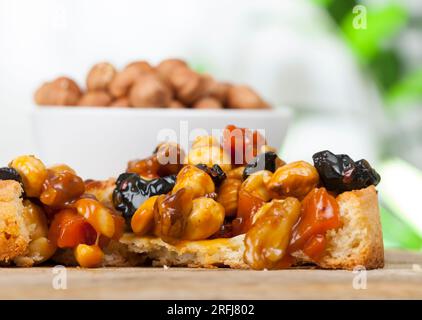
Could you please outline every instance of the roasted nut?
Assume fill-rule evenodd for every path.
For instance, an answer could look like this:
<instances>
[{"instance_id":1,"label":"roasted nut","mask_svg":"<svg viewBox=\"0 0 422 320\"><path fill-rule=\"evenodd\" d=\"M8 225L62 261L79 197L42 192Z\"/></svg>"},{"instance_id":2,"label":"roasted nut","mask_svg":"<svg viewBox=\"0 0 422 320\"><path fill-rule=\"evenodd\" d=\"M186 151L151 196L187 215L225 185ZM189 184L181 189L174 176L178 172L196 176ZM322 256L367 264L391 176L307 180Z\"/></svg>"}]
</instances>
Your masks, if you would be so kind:
<instances>
[{"instance_id":1,"label":"roasted nut","mask_svg":"<svg viewBox=\"0 0 422 320\"><path fill-rule=\"evenodd\" d=\"M220 143L217 137L213 136L207 136L197 136L193 142L192 145L192 149L194 149L202 147L211 147L213 146L220 147Z\"/></svg>"},{"instance_id":2,"label":"roasted nut","mask_svg":"<svg viewBox=\"0 0 422 320\"><path fill-rule=\"evenodd\" d=\"M156 68L156 70L159 74L165 81L169 81L171 75L176 68L181 67L187 67L187 66L186 62L180 59L168 59L161 61Z\"/></svg>"},{"instance_id":3,"label":"roasted nut","mask_svg":"<svg viewBox=\"0 0 422 320\"><path fill-rule=\"evenodd\" d=\"M155 75L153 74L144 74L146 75L139 76L130 91L129 98L130 102L133 107L165 107L169 104L172 99L172 93L168 86Z\"/></svg>"},{"instance_id":4,"label":"roasted nut","mask_svg":"<svg viewBox=\"0 0 422 320\"><path fill-rule=\"evenodd\" d=\"M269 181L271 181L273 174L272 172L265 170L261 170L250 175L242 184L240 189L245 191L254 196L264 201L265 202L269 201L272 197L272 193L268 190L267 185Z\"/></svg>"},{"instance_id":5,"label":"roasted nut","mask_svg":"<svg viewBox=\"0 0 422 320\"><path fill-rule=\"evenodd\" d=\"M197 148L192 148L188 154L188 163L193 165L204 164L210 167L216 164L218 165L226 172L230 171L232 167L231 164L231 158L229 154L224 151L221 147L217 146L212 146L210 147L205 146Z\"/></svg>"},{"instance_id":6,"label":"roasted nut","mask_svg":"<svg viewBox=\"0 0 422 320\"><path fill-rule=\"evenodd\" d=\"M189 106L193 104L197 100L205 94L206 90L206 80L202 76L188 68L184 66L179 66L173 70L169 80L175 91L177 99L183 103Z\"/></svg>"},{"instance_id":7,"label":"roasted nut","mask_svg":"<svg viewBox=\"0 0 422 320\"><path fill-rule=\"evenodd\" d=\"M268 269L277 269L285 256L286 255L292 232L292 228L297 221L300 215L300 210L301 206L298 200L290 197L284 200L272 200L265 212L260 216L252 227L247 233L245 237L245 245L244 260L250 267L257 270Z\"/></svg>"},{"instance_id":8,"label":"roasted nut","mask_svg":"<svg viewBox=\"0 0 422 320\"><path fill-rule=\"evenodd\" d=\"M81 95L81 91L76 82L69 78L63 77L59 77L53 81L45 83L36 91L34 96L35 102L39 105L68 105L72 106L76 105Z\"/></svg>"},{"instance_id":9,"label":"roasted nut","mask_svg":"<svg viewBox=\"0 0 422 320\"><path fill-rule=\"evenodd\" d=\"M228 89L227 96L227 103L228 107L234 108L245 109L268 108L268 104L264 101L262 99L254 90L247 86L238 85L234 86L234 85Z\"/></svg>"},{"instance_id":10,"label":"roasted nut","mask_svg":"<svg viewBox=\"0 0 422 320\"><path fill-rule=\"evenodd\" d=\"M37 239L41 237L47 237L48 233L48 228L46 216L41 207L38 206L29 200L24 200L23 203L24 206L23 215L22 214L25 224L29 231L29 235L31 239Z\"/></svg>"},{"instance_id":11,"label":"roasted nut","mask_svg":"<svg viewBox=\"0 0 422 320\"><path fill-rule=\"evenodd\" d=\"M151 230L153 229L154 223L154 206L158 196L152 196L145 201L136 211L132 217L131 222L132 231L136 234L140 236L147 234Z\"/></svg>"},{"instance_id":12,"label":"roasted nut","mask_svg":"<svg viewBox=\"0 0 422 320\"><path fill-rule=\"evenodd\" d=\"M182 188L169 195L162 195L157 198L154 208L154 218L155 226L154 233L158 236L160 236L163 241L169 242L173 242L176 240L181 239L185 231L187 220L192 208L192 194L189 190Z\"/></svg>"},{"instance_id":13,"label":"roasted nut","mask_svg":"<svg viewBox=\"0 0 422 320\"><path fill-rule=\"evenodd\" d=\"M82 179L73 172L74 171L66 170L64 166L59 169L47 170L47 177L42 185L41 193L39 197L41 202L46 205L53 208L61 208L71 201L81 196L85 190L85 185Z\"/></svg>"},{"instance_id":14,"label":"roasted nut","mask_svg":"<svg viewBox=\"0 0 422 320\"><path fill-rule=\"evenodd\" d=\"M180 109L185 108L184 104L176 100L171 100L168 105L167 107L173 109Z\"/></svg>"},{"instance_id":15,"label":"roasted nut","mask_svg":"<svg viewBox=\"0 0 422 320\"><path fill-rule=\"evenodd\" d=\"M45 237L40 237L32 240L28 246L27 252L24 256L20 256L14 259L14 263L18 266L23 267L29 267L34 265L39 264L49 259L55 252L57 247L50 241Z\"/></svg>"},{"instance_id":16,"label":"roasted nut","mask_svg":"<svg viewBox=\"0 0 422 320\"><path fill-rule=\"evenodd\" d=\"M113 217L112 212L98 201L94 199L85 198L77 200L74 206L79 214L83 216L94 229L99 233L109 238L112 238L115 232L115 225Z\"/></svg>"},{"instance_id":17,"label":"roasted nut","mask_svg":"<svg viewBox=\"0 0 422 320\"><path fill-rule=\"evenodd\" d=\"M282 197L294 197L302 199L314 188L319 184L319 176L317 170L310 164L304 161L297 161L278 168L267 185L269 190L270 190Z\"/></svg>"},{"instance_id":18,"label":"roasted nut","mask_svg":"<svg viewBox=\"0 0 422 320\"><path fill-rule=\"evenodd\" d=\"M72 174L76 175L76 173L74 169L73 169L69 166L65 164L58 164L51 166L47 169L50 171L56 173L61 173L68 172Z\"/></svg>"},{"instance_id":19,"label":"roasted nut","mask_svg":"<svg viewBox=\"0 0 422 320\"><path fill-rule=\"evenodd\" d=\"M227 102L227 96L229 87L230 89L230 84L226 83L218 82L208 75L204 75L203 77L205 78L207 82L205 95L208 96L212 97L218 100L221 104L221 105L225 106Z\"/></svg>"},{"instance_id":20,"label":"roasted nut","mask_svg":"<svg viewBox=\"0 0 422 320\"><path fill-rule=\"evenodd\" d=\"M78 103L78 106L107 106L111 103L112 99L110 95L107 92L103 91L89 91L82 96Z\"/></svg>"},{"instance_id":21,"label":"roasted nut","mask_svg":"<svg viewBox=\"0 0 422 320\"><path fill-rule=\"evenodd\" d=\"M135 61L129 64L125 67L125 70L132 69L134 69L141 73L145 73L154 72L154 68L147 62L142 60L138 61Z\"/></svg>"},{"instance_id":22,"label":"roasted nut","mask_svg":"<svg viewBox=\"0 0 422 320\"><path fill-rule=\"evenodd\" d=\"M203 97L195 102L193 106L194 108L201 109L219 109L223 108L223 106L221 102L215 98L211 97Z\"/></svg>"},{"instance_id":23,"label":"roasted nut","mask_svg":"<svg viewBox=\"0 0 422 320\"><path fill-rule=\"evenodd\" d=\"M176 174L180 171L183 166L185 158L185 154L183 149L181 148L179 144L172 142L161 142L156 148L153 153L156 157L159 164L160 165L157 171L158 175L162 177L174 174Z\"/></svg>"},{"instance_id":24,"label":"roasted nut","mask_svg":"<svg viewBox=\"0 0 422 320\"><path fill-rule=\"evenodd\" d=\"M226 216L231 217L236 215L238 206L238 197L240 188L242 181L238 179L227 178L229 179L225 179L219 188L218 193L217 200L224 208Z\"/></svg>"},{"instance_id":25,"label":"roasted nut","mask_svg":"<svg viewBox=\"0 0 422 320\"><path fill-rule=\"evenodd\" d=\"M43 184L47 176L47 171L43 163L37 158L31 155L25 155L15 158L9 165L9 167L14 168L20 175L23 181L24 187L25 192L28 197L39 197L41 193Z\"/></svg>"},{"instance_id":26,"label":"roasted nut","mask_svg":"<svg viewBox=\"0 0 422 320\"><path fill-rule=\"evenodd\" d=\"M186 227L182 237L185 240L201 240L206 239L219 230L224 221L224 217L225 215L223 206L214 200L209 198L201 197L200 198L194 199L192 205L192 210L187 218Z\"/></svg>"},{"instance_id":27,"label":"roasted nut","mask_svg":"<svg viewBox=\"0 0 422 320\"><path fill-rule=\"evenodd\" d=\"M116 71L112 64L106 62L102 62L94 65L89 72L87 76L86 83L88 91L104 91L108 90L108 87L111 82L116 74Z\"/></svg>"},{"instance_id":28,"label":"roasted nut","mask_svg":"<svg viewBox=\"0 0 422 320\"><path fill-rule=\"evenodd\" d=\"M240 167L235 168L227 172L227 178L234 179L242 180L243 178L243 173L245 168L244 166L240 166Z\"/></svg>"},{"instance_id":29,"label":"roasted nut","mask_svg":"<svg viewBox=\"0 0 422 320\"><path fill-rule=\"evenodd\" d=\"M193 198L203 197L204 196L213 193L215 190L215 186L210 176L202 170L192 165L184 166L177 176L177 180L172 192L174 194L180 190L185 189L189 191Z\"/></svg>"},{"instance_id":30,"label":"roasted nut","mask_svg":"<svg viewBox=\"0 0 422 320\"><path fill-rule=\"evenodd\" d=\"M111 102L110 107L131 107L129 100L127 97L121 97Z\"/></svg>"},{"instance_id":31,"label":"roasted nut","mask_svg":"<svg viewBox=\"0 0 422 320\"><path fill-rule=\"evenodd\" d=\"M103 260L104 254L100 247L97 245L92 245L80 244L75 248L74 255L76 260L81 267L91 268L100 266Z\"/></svg>"},{"instance_id":32,"label":"roasted nut","mask_svg":"<svg viewBox=\"0 0 422 320\"><path fill-rule=\"evenodd\" d=\"M109 85L109 91L113 97L119 98L127 95L130 89L135 82L138 78L138 77L142 75L151 73L151 71L146 71L148 70L143 68L137 67L128 67L121 71L117 73Z\"/></svg>"}]
</instances>

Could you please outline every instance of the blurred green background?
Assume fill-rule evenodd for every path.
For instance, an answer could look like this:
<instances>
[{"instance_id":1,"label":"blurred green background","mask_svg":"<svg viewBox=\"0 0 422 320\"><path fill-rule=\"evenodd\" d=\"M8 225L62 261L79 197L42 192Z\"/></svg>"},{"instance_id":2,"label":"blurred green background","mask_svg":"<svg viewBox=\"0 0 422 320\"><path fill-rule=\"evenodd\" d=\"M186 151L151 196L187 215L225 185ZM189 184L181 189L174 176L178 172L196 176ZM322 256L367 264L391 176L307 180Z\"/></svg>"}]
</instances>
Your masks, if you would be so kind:
<instances>
[{"instance_id":1,"label":"blurred green background","mask_svg":"<svg viewBox=\"0 0 422 320\"><path fill-rule=\"evenodd\" d=\"M383 100L384 111L387 117L394 123L396 119L414 117L418 118L421 112L422 104L422 64L408 63L399 39L405 30L418 30L420 35L414 39L421 44L422 16L415 12L411 11L404 1L384 1L380 4L370 1L314 0L315 4L328 12L338 29L339 35L351 49L357 61L369 76L375 82ZM379 187L381 191L381 212L385 243L386 247L395 247L411 249L422 249L422 227L421 223L422 211L418 197L422 196L421 152L422 136L422 125L419 120L415 126L408 131L398 130L398 133L389 135L382 141L382 147L380 157L382 181ZM367 21L357 20L362 24L366 24L366 29L354 28L353 19L359 19L360 14ZM413 150L413 157L408 154L409 148ZM405 181L404 176L410 177Z\"/></svg>"}]
</instances>

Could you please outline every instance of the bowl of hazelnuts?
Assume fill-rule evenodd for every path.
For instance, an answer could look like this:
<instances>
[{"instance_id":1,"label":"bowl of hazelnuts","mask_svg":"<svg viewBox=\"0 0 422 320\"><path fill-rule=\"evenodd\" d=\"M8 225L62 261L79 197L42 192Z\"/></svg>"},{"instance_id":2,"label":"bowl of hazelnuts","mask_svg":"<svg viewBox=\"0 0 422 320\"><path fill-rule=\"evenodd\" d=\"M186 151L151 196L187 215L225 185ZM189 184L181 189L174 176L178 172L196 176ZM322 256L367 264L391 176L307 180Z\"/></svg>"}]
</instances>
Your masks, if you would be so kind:
<instances>
[{"instance_id":1,"label":"bowl of hazelnuts","mask_svg":"<svg viewBox=\"0 0 422 320\"><path fill-rule=\"evenodd\" d=\"M129 64L121 70L117 70L111 63L103 62L94 65L87 74L85 89L69 77L62 76L41 85L34 94L35 107L33 111L34 137L40 156L55 162L67 162L82 174L94 178L104 178L113 173L118 174L124 167L127 160L150 154L152 149L162 140L175 140L183 144L192 142L196 135L212 134L212 130L222 130L229 124L261 130L271 145L280 146L286 133L291 111L287 108L273 108L257 93L250 86L217 81L211 75L199 73L190 68L186 62L180 59L167 59L154 66L145 61L136 61Z\"/></svg>"}]
</instances>

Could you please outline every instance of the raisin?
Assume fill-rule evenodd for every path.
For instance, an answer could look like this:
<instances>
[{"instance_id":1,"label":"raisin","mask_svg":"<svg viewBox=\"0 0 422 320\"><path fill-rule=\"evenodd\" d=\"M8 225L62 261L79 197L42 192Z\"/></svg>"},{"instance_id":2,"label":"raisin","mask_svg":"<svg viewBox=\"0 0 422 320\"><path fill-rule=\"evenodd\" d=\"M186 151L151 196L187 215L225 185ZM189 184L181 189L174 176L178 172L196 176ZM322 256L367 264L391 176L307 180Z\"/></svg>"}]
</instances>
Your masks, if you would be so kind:
<instances>
[{"instance_id":1,"label":"raisin","mask_svg":"<svg viewBox=\"0 0 422 320\"><path fill-rule=\"evenodd\" d=\"M18 172L18 171L13 168L7 167L2 167L4 168L0 168L0 180L13 180L18 182L22 185L23 185L22 180L22 178Z\"/></svg>"},{"instance_id":2,"label":"raisin","mask_svg":"<svg viewBox=\"0 0 422 320\"><path fill-rule=\"evenodd\" d=\"M270 151L258 155L250 162L246 166L243 172L243 181L250 175L255 172L263 170L267 170L273 172L279 167L285 164L277 155L275 152Z\"/></svg>"},{"instance_id":3,"label":"raisin","mask_svg":"<svg viewBox=\"0 0 422 320\"><path fill-rule=\"evenodd\" d=\"M171 191L174 186L176 180L176 176L172 175L160 178L149 180L144 179L137 174L133 173L122 173L118 178L116 182L116 187L113 193L113 204L116 209L122 213L129 224L131 218L139 206L148 198L155 195L165 194Z\"/></svg>"},{"instance_id":4,"label":"raisin","mask_svg":"<svg viewBox=\"0 0 422 320\"><path fill-rule=\"evenodd\" d=\"M211 168L207 166L204 164L199 164L195 166L208 174L212 179L216 187L219 187L221 184L226 178L226 174L218 164L214 164Z\"/></svg>"},{"instance_id":5,"label":"raisin","mask_svg":"<svg viewBox=\"0 0 422 320\"><path fill-rule=\"evenodd\" d=\"M341 192L361 189L373 185L377 185L381 179L378 173L370 165L367 161L363 159L355 162L348 155L342 154L336 155L331 152L326 150L317 153L313 155L314 165L319 174L324 186L330 191Z\"/></svg>"}]
</instances>

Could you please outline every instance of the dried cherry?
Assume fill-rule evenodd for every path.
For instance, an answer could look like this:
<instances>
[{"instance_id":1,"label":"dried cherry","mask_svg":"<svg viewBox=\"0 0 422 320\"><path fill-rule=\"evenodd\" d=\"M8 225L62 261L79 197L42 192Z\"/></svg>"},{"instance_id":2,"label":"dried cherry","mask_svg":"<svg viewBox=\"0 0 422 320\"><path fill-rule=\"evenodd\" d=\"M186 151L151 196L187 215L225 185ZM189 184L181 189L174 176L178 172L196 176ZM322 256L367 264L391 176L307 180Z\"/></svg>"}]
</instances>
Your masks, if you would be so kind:
<instances>
[{"instance_id":1,"label":"dried cherry","mask_svg":"<svg viewBox=\"0 0 422 320\"><path fill-rule=\"evenodd\" d=\"M361 189L373 185L377 185L380 181L380 176L370 165L367 161L363 159L355 162L348 155L342 154L337 155L327 150L316 153L313 156L314 165L319 174L324 186L330 191L341 192Z\"/></svg>"}]
</instances>

